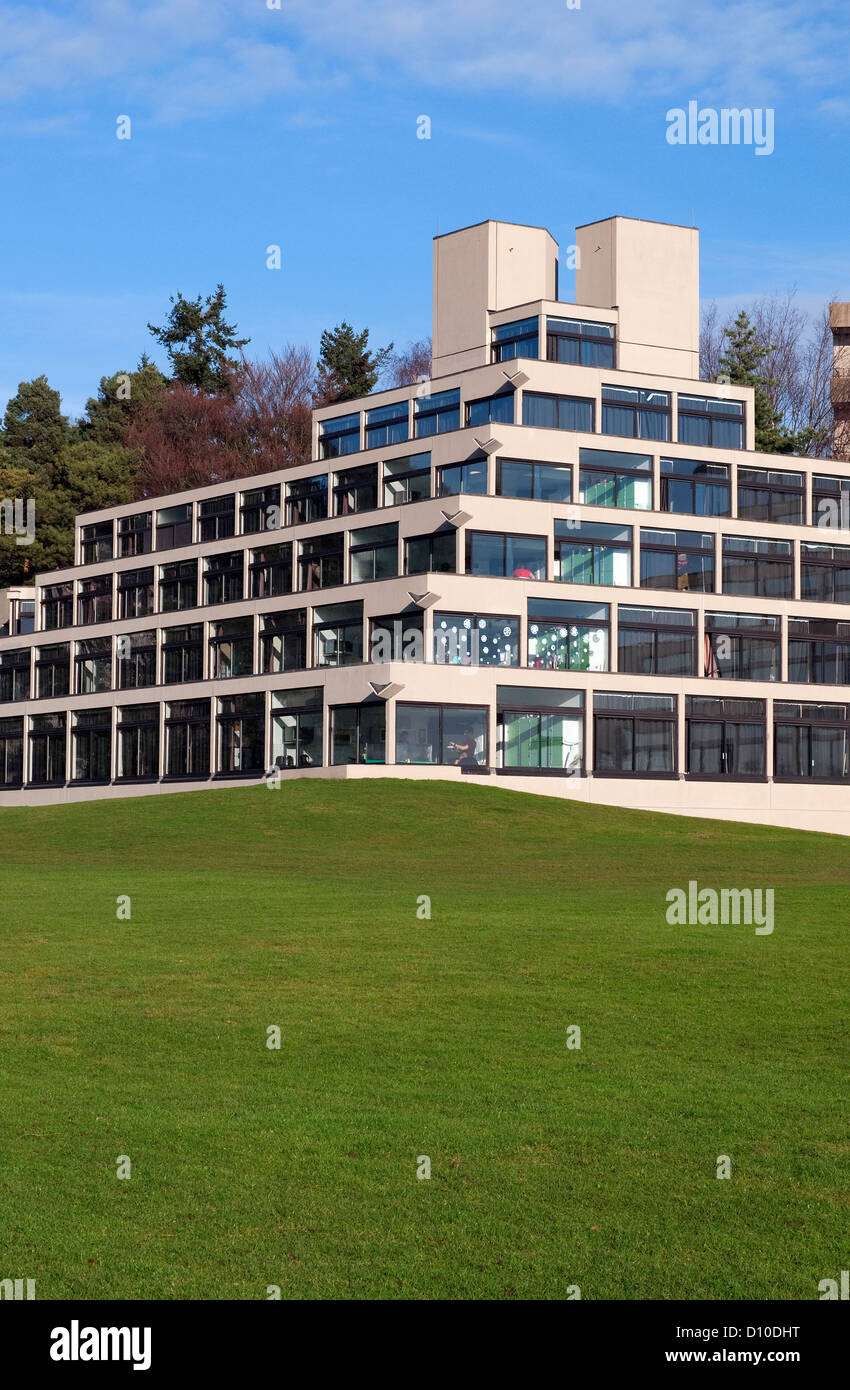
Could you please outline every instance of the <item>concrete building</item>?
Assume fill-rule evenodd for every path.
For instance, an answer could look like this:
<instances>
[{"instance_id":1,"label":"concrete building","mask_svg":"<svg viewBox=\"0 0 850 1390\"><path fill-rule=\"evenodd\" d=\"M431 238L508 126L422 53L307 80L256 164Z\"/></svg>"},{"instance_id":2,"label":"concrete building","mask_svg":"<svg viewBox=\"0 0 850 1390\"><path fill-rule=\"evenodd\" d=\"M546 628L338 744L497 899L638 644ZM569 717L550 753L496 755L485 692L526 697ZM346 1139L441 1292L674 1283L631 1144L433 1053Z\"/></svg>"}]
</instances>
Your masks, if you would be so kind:
<instances>
[{"instance_id":1,"label":"concrete building","mask_svg":"<svg viewBox=\"0 0 850 1390\"><path fill-rule=\"evenodd\" d=\"M0 802L31 804L311 777L491 778L492 784L595 802L850 833L850 466L755 453L752 391L698 380L698 235L695 229L616 217L577 229L576 304L557 299L558 247L546 230L490 221L435 239L432 379L314 412L313 461L306 466L110 508L78 518L75 566L37 578L35 632L0 637Z\"/></svg>"}]
</instances>

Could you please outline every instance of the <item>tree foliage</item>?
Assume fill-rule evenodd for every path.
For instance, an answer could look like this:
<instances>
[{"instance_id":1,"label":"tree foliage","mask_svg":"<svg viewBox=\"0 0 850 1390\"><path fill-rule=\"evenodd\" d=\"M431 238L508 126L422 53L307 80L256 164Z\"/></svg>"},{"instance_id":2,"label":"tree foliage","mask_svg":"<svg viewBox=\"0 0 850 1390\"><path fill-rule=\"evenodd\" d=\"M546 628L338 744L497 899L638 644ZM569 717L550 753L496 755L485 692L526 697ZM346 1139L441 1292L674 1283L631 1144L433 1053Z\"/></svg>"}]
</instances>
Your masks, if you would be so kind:
<instances>
[{"instance_id":1,"label":"tree foliage","mask_svg":"<svg viewBox=\"0 0 850 1390\"><path fill-rule=\"evenodd\" d=\"M226 292L220 282L214 294L204 299L199 295L195 300L187 300L180 292L170 300L172 307L165 325L160 328L148 323L149 331L165 349L173 369L175 381L195 390L211 394L229 391L233 374L239 365L239 359L232 355L240 351L250 340L236 337L236 326L225 322Z\"/></svg>"},{"instance_id":2,"label":"tree foliage","mask_svg":"<svg viewBox=\"0 0 850 1390\"><path fill-rule=\"evenodd\" d=\"M344 321L331 330L325 330L321 336L314 397L314 403L319 406L361 398L374 390L379 380L384 364L392 352L393 342L373 353L368 346L369 328L357 333L349 323Z\"/></svg>"}]
</instances>

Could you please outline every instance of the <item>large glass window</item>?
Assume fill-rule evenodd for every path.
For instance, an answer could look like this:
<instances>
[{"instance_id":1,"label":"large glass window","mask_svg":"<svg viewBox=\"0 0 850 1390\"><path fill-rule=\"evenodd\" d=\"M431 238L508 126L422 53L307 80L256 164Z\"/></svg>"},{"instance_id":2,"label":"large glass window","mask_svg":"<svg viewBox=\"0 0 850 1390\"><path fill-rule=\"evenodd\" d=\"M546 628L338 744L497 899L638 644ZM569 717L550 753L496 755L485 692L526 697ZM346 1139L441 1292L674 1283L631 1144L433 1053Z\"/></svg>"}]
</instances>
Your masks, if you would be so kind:
<instances>
[{"instance_id":1,"label":"large glass window","mask_svg":"<svg viewBox=\"0 0 850 1390\"><path fill-rule=\"evenodd\" d=\"M79 711L73 714L72 741L72 779L76 782L109 782L111 775L111 710L107 708Z\"/></svg>"},{"instance_id":2,"label":"large glass window","mask_svg":"<svg viewBox=\"0 0 850 1390\"><path fill-rule=\"evenodd\" d=\"M690 776L699 777L764 778L766 763L766 749L765 700L753 700L687 696L686 701L686 725L687 771Z\"/></svg>"},{"instance_id":3,"label":"large glass window","mask_svg":"<svg viewBox=\"0 0 850 1390\"><path fill-rule=\"evenodd\" d=\"M789 618L789 682L795 682L850 685L850 622L817 618Z\"/></svg>"},{"instance_id":4,"label":"large glass window","mask_svg":"<svg viewBox=\"0 0 850 1390\"><path fill-rule=\"evenodd\" d=\"M156 684L156 631L151 630L122 635L117 638L117 679L118 689L131 689L148 687Z\"/></svg>"},{"instance_id":5,"label":"large glass window","mask_svg":"<svg viewBox=\"0 0 850 1390\"><path fill-rule=\"evenodd\" d=\"M119 618L124 620L151 615L154 611L154 571L152 566L143 569L120 571L118 577Z\"/></svg>"},{"instance_id":6,"label":"large glass window","mask_svg":"<svg viewBox=\"0 0 850 1390\"><path fill-rule=\"evenodd\" d=\"M160 612L180 611L197 607L198 595L197 560L193 559L174 563L165 564L160 567L159 589L160 593Z\"/></svg>"},{"instance_id":7,"label":"large glass window","mask_svg":"<svg viewBox=\"0 0 850 1390\"><path fill-rule=\"evenodd\" d=\"M119 779L156 779L159 771L159 706L155 704L143 704L119 708L117 728L118 768L117 775Z\"/></svg>"},{"instance_id":8,"label":"large glass window","mask_svg":"<svg viewBox=\"0 0 850 1390\"><path fill-rule=\"evenodd\" d=\"M677 763L677 714L676 697L671 695L621 694L596 692L593 697L594 721L595 770L600 775L675 775Z\"/></svg>"},{"instance_id":9,"label":"large glass window","mask_svg":"<svg viewBox=\"0 0 850 1390\"><path fill-rule=\"evenodd\" d=\"M515 666L519 664L519 617L439 612L435 612L433 622L433 661L438 664L470 666Z\"/></svg>"},{"instance_id":10,"label":"large glass window","mask_svg":"<svg viewBox=\"0 0 850 1390\"><path fill-rule=\"evenodd\" d=\"M499 686L497 690L498 764L502 769L526 772L564 772L574 775L582 771L584 762L584 738L583 695L582 691Z\"/></svg>"},{"instance_id":11,"label":"large glass window","mask_svg":"<svg viewBox=\"0 0 850 1390\"><path fill-rule=\"evenodd\" d=\"M556 429L578 432L594 432L594 400L530 392L526 391L523 395L522 424L529 427Z\"/></svg>"},{"instance_id":12,"label":"large glass window","mask_svg":"<svg viewBox=\"0 0 850 1390\"><path fill-rule=\"evenodd\" d=\"M462 464L446 466L437 470L437 496L446 496L464 493L483 496L487 491L487 481L488 463L486 458L476 459Z\"/></svg>"},{"instance_id":13,"label":"large glass window","mask_svg":"<svg viewBox=\"0 0 850 1390\"><path fill-rule=\"evenodd\" d=\"M322 736L323 714L323 691L320 687L275 692L272 696L272 755L275 766L282 768L307 768L321 766L323 761Z\"/></svg>"},{"instance_id":14,"label":"large glass window","mask_svg":"<svg viewBox=\"0 0 850 1390\"><path fill-rule=\"evenodd\" d=\"M352 602L316 608L313 613L313 632L314 666L321 667L359 664L363 662L363 602Z\"/></svg>"},{"instance_id":15,"label":"large glass window","mask_svg":"<svg viewBox=\"0 0 850 1390\"><path fill-rule=\"evenodd\" d=\"M160 551L192 544L192 505L188 503L157 510L156 518L156 549Z\"/></svg>"},{"instance_id":16,"label":"large glass window","mask_svg":"<svg viewBox=\"0 0 850 1390\"><path fill-rule=\"evenodd\" d=\"M781 656L780 643L780 618L775 616L727 613L705 613L704 657L704 676L713 678L776 681L780 679Z\"/></svg>"},{"instance_id":17,"label":"large glass window","mask_svg":"<svg viewBox=\"0 0 850 1390\"><path fill-rule=\"evenodd\" d=\"M831 475L813 475L812 484L813 493L812 502L812 524L822 527L850 530L850 478Z\"/></svg>"},{"instance_id":18,"label":"large glass window","mask_svg":"<svg viewBox=\"0 0 850 1390\"><path fill-rule=\"evenodd\" d=\"M369 660L374 663L401 662L421 662L425 660L424 645L424 616L422 610L414 609L399 613L370 618Z\"/></svg>"},{"instance_id":19,"label":"large glass window","mask_svg":"<svg viewBox=\"0 0 850 1390\"><path fill-rule=\"evenodd\" d=\"M111 574L105 574L94 578L80 580L78 588L78 624L82 626L112 620L112 596L113 582Z\"/></svg>"},{"instance_id":20,"label":"large glass window","mask_svg":"<svg viewBox=\"0 0 850 1390\"><path fill-rule=\"evenodd\" d=\"M496 490L499 496L567 503L572 500L572 469L570 465L549 464L541 462L502 458L497 461Z\"/></svg>"},{"instance_id":21,"label":"large glass window","mask_svg":"<svg viewBox=\"0 0 850 1390\"><path fill-rule=\"evenodd\" d=\"M7 717L0 720L0 787L21 786L23 779L23 718Z\"/></svg>"},{"instance_id":22,"label":"large glass window","mask_svg":"<svg viewBox=\"0 0 850 1390\"><path fill-rule=\"evenodd\" d=\"M249 597L254 598L268 598L280 596L292 592L293 573L292 542L287 542L278 545L265 547L250 551L249 576Z\"/></svg>"},{"instance_id":23,"label":"large glass window","mask_svg":"<svg viewBox=\"0 0 850 1390\"><path fill-rule=\"evenodd\" d=\"M306 628L307 610L302 608L273 613L261 614L260 619L260 652L261 670L264 674L304 669L306 665Z\"/></svg>"},{"instance_id":24,"label":"large glass window","mask_svg":"<svg viewBox=\"0 0 850 1390\"><path fill-rule=\"evenodd\" d=\"M375 509L378 505L377 492L377 462L356 468L344 470L336 473L333 491L334 495L334 515L339 516Z\"/></svg>"},{"instance_id":25,"label":"large glass window","mask_svg":"<svg viewBox=\"0 0 850 1390\"><path fill-rule=\"evenodd\" d=\"M387 446L407 441L409 434L409 400L405 399L389 405L375 408L366 412L366 448L369 449Z\"/></svg>"},{"instance_id":26,"label":"large glass window","mask_svg":"<svg viewBox=\"0 0 850 1390\"><path fill-rule=\"evenodd\" d=\"M286 497L286 526L308 523L325 519L328 514L328 482L327 473L311 477L299 479L287 484Z\"/></svg>"},{"instance_id":27,"label":"large glass window","mask_svg":"<svg viewBox=\"0 0 850 1390\"><path fill-rule=\"evenodd\" d=\"M251 534L279 530L282 524L281 501L281 491L279 483L245 491L241 495L240 506L241 534Z\"/></svg>"},{"instance_id":28,"label":"large glass window","mask_svg":"<svg viewBox=\"0 0 850 1390\"><path fill-rule=\"evenodd\" d=\"M44 785L64 783L66 775L66 713L62 712L31 717L29 734L30 756L30 783L34 785Z\"/></svg>"},{"instance_id":29,"label":"large glass window","mask_svg":"<svg viewBox=\"0 0 850 1390\"><path fill-rule=\"evenodd\" d=\"M742 518L801 525L805 520L805 491L803 474L799 473L738 467L738 516Z\"/></svg>"},{"instance_id":30,"label":"large glass window","mask_svg":"<svg viewBox=\"0 0 850 1390\"><path fill-rule=\"evenodd\" d=\"M426 499L431 496L430 477L430 453L424 452L387 461L384 465L384 506L390 506Z\"/></svg>"},{"instance_id":31,"label":"large glass window","mask_svg":"<svg viewBox=\"0 0 850 1390\"><path fill-rule=\"evenodd\" d=\"M774 777L781 781L805 779L846 782L850 776L850 712L847 705L775 701L773 709L774 719Z\"/></svg>"},{"instance_id":32,"label":"large glass window","mask_svg":"<svg viewBox=\"0 0 850 1390\"><path fill-rule=\"evenodd\" d=\"M527 664L529 668L546 670L605 671L609 669L610 605L535 598L528 598Z\"/></svg>"},{"instance_id":33,"label":"large glass window","mask_svg":"<svg viewBox=\"0 0 850 1390\"><path fill-rule=\"evenodd\" d=\"M41 591L42 619L42 630L49 630L65 628L73 625L73 582L67 581L58 584L45 586Z\"/></svg>"},{"instance_id":34,"label":"large glass window","mask_svg":"<svg viewBox=\"0 0 850 1390\"><path fill-rule=\"evenodd\" d=\"M624 454L603 450L581 448L580 452L580 472L579 501L590 505L652 510L652 456Z\"/></svg>"},{"instance_id":35,"label":"large glass window","mask_svg":"<svg viewBox=\"0 0 850 1390\"><path fill-rule=\"evenodd\" d=\"M397 576L398 572L398 526L396 522L386 525L352 530L350 534L350 581L356 583Z\"/></svg>"},{"instance_id":36,"label":"large glass window","mask_svg":"<svg viewBox=\"0 0 850 1390\"><path fill-rule=\"evenodd\" d=\"M428 437L460 428L460 389L453 389L415 398L414 403L414 434L416 438Z\"/></svg>"},{"instance_id":37,"label":"large glass window","mask_svg":"<svg viewBox=\"0 0 850 1390\"><path fill-rule=\"evenodd\" d=\"M97 693L111 689L111 636L78 641L75 645L75 666L76 670L75 689L78 694Z\"/></svg>"},{"instance_id":38,"label":"large glass window","mask_svg":"<svg viewBox=\"0 0 850 1390\"><path fill-rule=\"evenodd\" d=\"M170 702L166 707L165 734L165 776L170 777L191 777L208 776L210 769L210 700L203 700Z\"/></svg>"},{"instance_id":39,"label":"large glass window","mask_svg":"<svg viewBox=\"0 0 850 1390\"><path fill-rule=\"evenodd\" d=\"M785 598L793 598L793 555L792 542L736 536L724 536L722 541L723 571L723 592L727 594Z\"/></svg>"},{"instance_id":40,"label":"large glass window","mask_svg":"<svg viewBox=\"0 0 850 1390\"><path fill-rule=\"evenodd\" d=\"M850 603L850 546L801 542L801 599L822 602Z\"/></svg>"},{"instance_id":41,"label":"large glass window","mask_svg":"<svg viewBox=\"0 0 850 1390\"><path fill-rule=\"evenodd\" d=\"M536 359L538 355L538 317L531 317L523 320L497 326L491 330L491 358L493 362L503 362L516 359Z\"/></svg>"},{"instance_id":42,"label":"large glass window","mask_svg":"<svg viewBox=\"0 0 850 1390\"><path fill-rule=\"evenodd\" d=\"M396 762L402 764L438 764L460 766L488 765L487 708L397 703L396 710Z\"/></svg>"},{"instance_id":43,"label":"large glass window","mask_svg":"<svg viewBox=\"0 0 850 1390\"><path fill-rule=\"evenodd\" d=\"M618 671L642 675L697 676L696 612L692 610L636 607L621 605L618 610Z\"/></svg>"},{"instance_id":44,"label":"large glass window","mask_svg":"<svg viewBox=\"0 0 850 1390\"><path fill-rule=\"evenodd\" d=\"M508 387L489 397L474 400L466 403L466 427L477 428L496 423L514 423L514 390Z\"/></svg>"},{"instance_id":45,"label":"large glass window","mask_svg":"<svg viewBox=\"0 0 850 1390\"><path fill-rule=\"evenodd\" d=\"M10 611L7 635L26 635L35 631L35 599L10 599Z\"/></svg>"},{"instance_id":46,"label":"large glass window","mask_svg":"<svg viewBox=\"0 0 850 1390\"><path fill-rule=\"evenodd\" d=\"M55 698L69 693L70 677L70 644L66 644L37 646L35 650L36 692L38 698Z\"/></svg>"},{"instance_id":47,"label":"large glass window","mask_svg":"<svg viewBox=\"0 0 850 1390\"><path fill-rule=\"evenodd\" d=\"M253 619L249 616L216 622L210 625L210 679L228 679L251 674L253 670Z\"/></svg>"},{"instance_id":48,"label":"large glass window","mask_svg":"<svg viewBox=\"0 0 850 1390\"><path fill-rule=\"evenodd\" d=\"M81 564L89 564L113 559L113 521L109 520L81 527Z\"/></svg>"},{"instance_id":49,"label":"large glass window","mask_svg":"<svg viewBox=\"0 0 850 1390\"><path fill-rule=\"evenodd\" d=\"M739 401L678 394L678 440L682 443L741 450L744 446L744 404Z\"/></svg>"},{"instance_id":50,"label":"large glass window","mask_svg":"<svg viewBox=\"0 0 850 1390\"><path fill-rule=\"evenodd\" d=\"M152 551L152 512L148 511L119 518L117 523L118 535L118 555L122 558L132 558Z\"/></svg>"},{"instance_id":51,"label":"large glass window","mask_svg":"<svg viewBox=\"0 0 850 1390\"><path fill-rule=\"evenodd\" d=\"M430 534L405 539L405 575L432 573L456 573L457 531L452 527L447 527L443 530Z\"/></svg>"},{"instance_id":52,"label":"large glass window","mask_svg":"<svg viewBox=\"0 0 850 1390\"><path fill-rule=\"evenodd\" d=\"M308 591L343 584L343 533L337 532L303 540L299 544L299 589Z\"/></svg>"},{"instance_id":53,"label":"large glass window","mask_svg":"<svg viewBox=\"0 0 850 1390\"><path fill-rule=\"evenodd\" d=\"M371 764L384 764L386 760L386 706L384 701L370 701L357 705L338 706L331 709L331 762L335 765L358 763Z\"/></svg>"},{"instance_id":54,"label":"large glass window","mask_svg":"<svg viewBox=\"0 0 850 1390\"><path fill-rule=\"evenodd\" d=\"M218 553L206 557L204 563L204 597L206 605L214 605L241 600L243 596L243 580L244 552L240 550L235 552Z\"/></svg>"},{"instance_id":55,"label":"large glass window","mask_svg":"<svg viewBox=\"0 0 850 1390\"><path fill-rule=\"evenodd\" d=\"M187 626L176 626L163 629L162 642L163 684L178 684L203 679L203 629L200 623Z\"/></svg>"},{"instance_id":56,"label":"large glass window","mask_svg":"<svg viewBox=\"0 0 850 1390\"><path fill-rule=\"evenodd\" d=\"M555 577L563 582L620 586L630 586L632 581L632 527L594 522L580 522L555 520Z\"/></svg>"},{"instance_id":57,"label":"large glass window","mask_svg":"<svg viewBox=\"0 0 850 1390\"><path fill-rule=\"evenodd\" d=\"M0 704L30 699L30 648L11 650L7 649L0 652Z\"/></svg>"},{"instance_id":58,"label":"large glass window","mask_svg":"<svg viewBox=\"0 0 850 1390\"><path fill-rule=\"evenodd\" d=\"M543 580L547 578L546 538L541 536L506 535L498 533L474 532L466 531L466 573L483 576L499 576Z\"/></svg>"},{"instance_id":59,"label":"large glass window","mask_svg":"<svg viewBox=\"0 0 850 1390\"><path fill-rule=\"evenodd\" d=\"M235 493L212 498L199 502L199 538L201 542L212 542L229 538L235 536Z\"/></svg>"},{"instance_id":60,"label":"large glass window","mask_svg":"<svg viewBox=\"0 0 850 1390\"><path fill-rule=\"evenodd\" d=\"M265 769L265 696L261 691L223 697L218 700L217 722L217 771L223 775L246 775L262 773Z\"/></svg>"},{"instance_id":61,"label":"large glass window","mask_svg":"<svg viewBox=\"0 0 850 1390\"><path fill-rule=\"evenodd\" d=\"M670 393L651 389L616 387L602 385L602 433L648 440L669 441L671 437Z\"/></svg>"},{"instance_id":62,"label":"large glass window","mask_svg":"<svg viewBox=\"0 0 850 1390\"><path fill-rule=\"evenodd\" d=\"M730 470L727 464L712 464L697 460L668 458L662 457L660 461L661 511L700 516L730 516Z\"/></svg>"},{"instance_id":63,"label":"large glass window","mask_svg":"<svg viewBox=\"0 0 850 1390\"><path fill-rule=\"evenodd\" d=\"M360 451L360 413L353 413L346 415L324 420L319 423L319 458L330 459Z\"/></svg>"},{"instance_id":64,"label":"large glass window","mask_svg":"<svg viewBox=\"0 0 850 1390\"><path fill-rule=\"evenodd\" d=\"M546 323L548 360L567 364L609 368L615 368L615 328L613 324L548 316Z\"/></svg>"},{"instance_id":65,"label":"large glass window","mask_svg":"<svg viewBox=\"0 0 850 1390\"><path fill-rule=\"evenodd\" d=\"M640 587L651 589L704 592L714 592L714 568L715 540L713 534L693 532L640 528Z\"/></svg>"}]
</instances>

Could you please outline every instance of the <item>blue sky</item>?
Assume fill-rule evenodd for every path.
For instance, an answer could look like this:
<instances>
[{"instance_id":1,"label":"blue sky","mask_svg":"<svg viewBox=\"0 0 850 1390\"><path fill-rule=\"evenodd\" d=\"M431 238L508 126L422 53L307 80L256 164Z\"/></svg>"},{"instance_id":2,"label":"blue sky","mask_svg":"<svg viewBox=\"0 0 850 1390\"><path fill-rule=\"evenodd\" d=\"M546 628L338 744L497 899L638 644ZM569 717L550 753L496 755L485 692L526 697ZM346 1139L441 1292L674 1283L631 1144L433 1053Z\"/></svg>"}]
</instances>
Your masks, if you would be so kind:
<instances>
[{"instance_id":1,"label":"blue sky","mask_svg":"<svg viewBox=\"0 0 850 1390\"><path fill-rule=\"evenodd\" d=\"M577 224L616 214L691 224L701 228L702 294L727 306L796 285L800 304L814 312L830 297L850 299L847 151L850 134L850 7L845 0L651 0L582 0L577 10L560 0L290 0L156 0L52 0L50 7L0 3L0 408L21 381L45 371L75 416L102 376L134 365L143 349L158 356L145 324L164 321L171 293L206 294L223 280L231 313L256 356L289 341L318 347L319 333L344 318L371 329L373 344L403 343L431 332L431 237L488 217L546 225L565 249ZM672 146L666 142L667 112L694 99L702 106L774 108L775 150L767 158L744 146ZM265 268L269 244L281 246L282 270ZM131 140L116 139L118 117L131 117ZM431 118L431 139L416 138L420 115Z\"/></svg>"}]
</instances>

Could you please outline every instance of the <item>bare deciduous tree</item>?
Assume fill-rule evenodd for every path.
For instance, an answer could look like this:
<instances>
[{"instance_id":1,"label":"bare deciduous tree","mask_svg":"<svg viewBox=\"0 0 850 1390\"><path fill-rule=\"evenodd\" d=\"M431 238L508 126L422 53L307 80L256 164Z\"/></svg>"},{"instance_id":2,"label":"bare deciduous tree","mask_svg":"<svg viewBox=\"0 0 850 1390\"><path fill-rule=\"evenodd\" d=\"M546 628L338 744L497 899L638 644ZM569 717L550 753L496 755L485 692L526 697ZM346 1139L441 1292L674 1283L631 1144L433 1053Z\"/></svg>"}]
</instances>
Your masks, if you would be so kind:
<instances>
[{"instance_id":1,"label":"bare deciduous tree","mask_svg":"<svg viewBox=\"0 0 850 1390\"><path fill-rule=\"evenodd\" d=\"M384 389L407 386L415 384L424 377L430 377L432 353L432 343L430 337L408 343L406 348L390 357L386 365Z\"/></svg>"}]
</instances>

